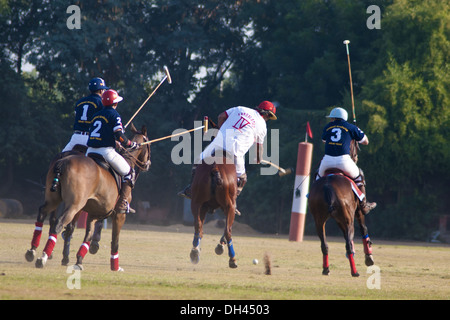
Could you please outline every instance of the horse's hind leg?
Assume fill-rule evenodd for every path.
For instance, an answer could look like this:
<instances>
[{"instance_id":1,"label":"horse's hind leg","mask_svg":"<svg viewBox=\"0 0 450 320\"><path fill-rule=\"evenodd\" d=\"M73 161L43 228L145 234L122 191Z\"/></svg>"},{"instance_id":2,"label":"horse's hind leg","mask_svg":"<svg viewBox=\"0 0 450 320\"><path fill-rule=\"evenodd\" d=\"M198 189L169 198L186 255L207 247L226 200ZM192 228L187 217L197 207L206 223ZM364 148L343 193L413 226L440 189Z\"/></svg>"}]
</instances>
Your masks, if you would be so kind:
<instances>
[{"instance_id":1,"label":"horse's hind leg","mask_svg":"<svg viewBox=\"0 0 450 320\"><path fill-rule=\"evenodd\" d=\"M224 234L225 238L227 242L228 251L229 259L229 267L232 268L237 268L238 265L237 265L236 261L234 248L232 240L232 233L231 233L235 215L235 211L236 207L235 205L230 205L226 210L225 212L226 216L226 222Z\"/></svg>"},{"instance_id":2,"label":"horse's hind leg","mask_svg":"<svg viewBox=\"0 0 450 320\"><path fill-rule=\"evenodd\" d=\"M367 227L365 224L365 220L364 216L360 211L357 215L357 219L359 223L360 227L363 244L365 256L365 262L366 266L370 266L374 264L374 262L372 254L372 243L369 236Z\"/></svg>"},{"instance_id":3,"label":"horse's hind leg","mask_svg":"<svg viewBox=\"0 0 450 320\"><path fill-rule=\"evenodd\" d=\"M354 233L354 228L353 221L347 224L347 226L342 226L341 224L341 229L343 230L344 236L346 243L346 253L347 257L349 260L351 271L351 275L354 277L359 277L359 273L357 272L355 263L354 258L355 251L354 250L354 245L353 241Z\"/></svg>"},{"instance_id":4,"label":"horse's hind leg","mask_svg":"<svg viewBox=\"0 0 450 320\"><path fill-rule=\"evenodd\" d=\"M48 213L54 214L54 208L46 201L39 209L36 222L35 223L35 227L31 243L31 248L26 252L25 257L28 262L32 262L35 258L36 250L40 243L41 236L42 234L43 224Z\"/></svg>"},{"instance_id":5,"label":"horse's hind leg","mask_svg":"<svg viewBox=\"0 0 450 320\"><path fill-rule=\"evenodd\" d=\"M92 238L94 229L94 225L96 221L89 215L88 215L84 240L77 253L76 258L77 256L77 261L76 266L81 270L83 270L82 263L82 261L89 250L90 245Z\"/></svg>"},{"instance_id":6,"label":"horse's hind leg","mask_svg":"<svg viewBox=\"0 0 450 320\"><path fill-rule=\"evenodd\" d=\"M326 241L325 228L326 221L320 222L316 221L316 231L319 238L321 242L321 249L323 257L323 269L322 274L325 275L329 275L330 271L329 268L328 249L328 245Z\"/></svg>"},{"instance_id":7,"label":"horse's hind leg","mask_svg":"<svg viewBox=\"0 0 450 320\"><path fill-rule=\"evenodd\" d=\"M72 221L75 215L79 210L74 210L74 205L66 207L62 210L62 214L57 213L57 218L55 213L53 211L50 220L50 226L49 237L46 244L41 257L36 260L35 266L38 268L43 268L46 263L48 258L51 257L54 248L57 240L57 236L62 230L66 225ZM58 210L62 208L58 208Z\"/></svg>"},{"instance_id":8,"label":"horse's hind leg","mask_svg":"<svg viewBox=\"0 0 450 320\"><path fill-rule=\"evenodd\" d=\"M199 262L200 250L200 243L203 236L203 224L206 216L207 208L203 206L199 207L198 205L192 204L191 206L191 210L194 216L194 230L193 247L190 253L190 259L193 264L197 264Z\"/></svg>"}]
</instances>

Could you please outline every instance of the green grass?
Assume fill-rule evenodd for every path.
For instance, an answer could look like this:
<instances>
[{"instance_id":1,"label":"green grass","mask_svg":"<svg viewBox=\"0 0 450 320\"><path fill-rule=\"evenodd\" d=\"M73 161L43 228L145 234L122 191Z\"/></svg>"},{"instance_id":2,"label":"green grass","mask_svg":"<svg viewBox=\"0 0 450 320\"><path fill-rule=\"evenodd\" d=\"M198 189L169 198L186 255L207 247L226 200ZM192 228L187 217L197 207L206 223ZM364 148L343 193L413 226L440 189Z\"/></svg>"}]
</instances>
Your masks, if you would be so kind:
<instances>
[{"instance_id":1,"label":"green grass","mask_svg":"<svg viewBox=\"0 0 450 320\"><path fill-rule=\"evenodd\" d=\"M0 220L0 296L1 300L16 299L150 299L167 300L171 299L222 300L254 299L258 300L337 299L403 299L450 299L450 246L422 244L410 245L374 240L373 253L375 264L381 269L381 289L368 289L367 281L370 276L364 263L364 255L361 240L355 239L357 253L355 258L360 278L351 277L348 261L345 257L344 241L340 238L330 239L330 276L321 276L322 257L319 240L314 237L306 237L303 242L289 242L286 236L262 236L237 227L233 239L239 267L235 269L229 269L227 251L221 257L215 254L214 249L223 231L211 225L206 226L199 265L192 265L189 259L193 233L193 227L173 226L166 228L128 224L121 234L119 251L121 267L126 271L118 273L109 270L111 229L104 230L100 250L96 255L87 254L83 264L85 269L81 273L81 289L68 289L66 282L71 274L66 273L67 267L60 266L63 239L59 237L54 253L54 258L48 262L44 269L36 269L33 264L25 261L24 254L29 247L34 227L33 221L17 221ZM75 262L75 255L82 241L84 230L76 229L72 241L71 262ZM272 262L272 275L264 275L263 257L266 252L270 254ZM39 257L45 244L48 227L46 223L38 252ZM251 264L255 257L261 262L257 265Z\"/></svg>"}]
</instances>

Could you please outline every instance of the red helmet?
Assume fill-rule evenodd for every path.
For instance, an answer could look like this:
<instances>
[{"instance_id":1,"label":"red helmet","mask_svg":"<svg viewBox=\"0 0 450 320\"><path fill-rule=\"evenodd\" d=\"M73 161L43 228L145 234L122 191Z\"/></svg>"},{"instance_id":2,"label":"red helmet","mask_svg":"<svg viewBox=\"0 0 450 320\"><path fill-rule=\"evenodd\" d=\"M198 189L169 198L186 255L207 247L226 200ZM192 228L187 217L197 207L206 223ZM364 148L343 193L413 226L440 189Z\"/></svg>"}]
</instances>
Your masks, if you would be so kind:
<instances>
[{"instance_id":1,"label":"red helmet","mask_svg":"<svg viewBox=\"0 0 450 320\"><path fill-rule=\"evenodd\" d=\"M276 114L275 116L276 111L276 107L269 101L262 101L257 108L259 111L263 111L267 112L270 116L269 119L274 120L278 119L277 118Z\"/></svg>"},{"instance_id":2,"label":"red helmet","mask_svg":"<svg viewBox=\"0 0 450 320\"><path fill-rule=\"evenodd\" d=\"M119 102L123 100L123 97L119 96L117 92L115 90L111 89L109 89L102 94L102 102L103 106L110 106Z\"/></svg>"}]
</instances>

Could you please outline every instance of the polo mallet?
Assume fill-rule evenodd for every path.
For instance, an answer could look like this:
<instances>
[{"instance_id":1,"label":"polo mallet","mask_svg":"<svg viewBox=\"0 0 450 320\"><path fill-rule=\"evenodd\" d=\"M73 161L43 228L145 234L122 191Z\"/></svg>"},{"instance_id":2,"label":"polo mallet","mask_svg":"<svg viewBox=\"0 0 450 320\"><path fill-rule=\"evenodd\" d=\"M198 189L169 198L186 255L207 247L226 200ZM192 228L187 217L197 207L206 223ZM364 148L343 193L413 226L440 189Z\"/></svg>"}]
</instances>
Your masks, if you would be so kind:
<instances>
[{"instance_id":1,"label":"polo mallet","mask_svg":"<svg viewBox=\"0 0 450 320\"><path fill-rule=\"evenodd\" d=\"M140 107L135 113L124 127L125 128L129 125L134 118L140 111L143 107L154 94L157 90L163 83L167 78L168 83L171 84L172 82L172 80L168 69L165 65L163 69L165 74L165 75L158 85L148 97Z\"/></svg>"},{"instance_id":2,"label":"polo mallet","mask_svg":"<svg viewBox=\"0 0 450 320\"><path fill-rule=\"evenodd\" d=\"M261 160L262 163L268 164L278 169L278 174L280 177L283 176L291 174L293 171L293 169L292 168L284 169L273 163L269 161L265 160Z\"/></svg>"},{"instance_id":3,"label":"polo mallet","mask_svg":"<svg viewBox=\"0 0 450 320\"><path fill-rule=\"evenodd\" d=\"M355 109L354 102L353 88L352 79L351 66L350 61L349 46L348 46L350 42L349 40L344 40L343 42L346 46L348 64L349 72L350 85L351 93L352 108L353 116L353 122L356 123Z\"/></svg>"},{"instance_id":4,"label":"polo mallet","mask_svg":"<svg viewBox=\"0 0 450 320\"><path fill-rule=\"evenodd\" d=\"M203 132L206 133L208 129L208 117L204 117L204 124L205 125L198 127L188 130L175 134L170 135L152 140L145 142L139 144L139 146L149 144L163 140L178 136L183 135L187 133L203 129Z\"/></svg>"}]
</instances>

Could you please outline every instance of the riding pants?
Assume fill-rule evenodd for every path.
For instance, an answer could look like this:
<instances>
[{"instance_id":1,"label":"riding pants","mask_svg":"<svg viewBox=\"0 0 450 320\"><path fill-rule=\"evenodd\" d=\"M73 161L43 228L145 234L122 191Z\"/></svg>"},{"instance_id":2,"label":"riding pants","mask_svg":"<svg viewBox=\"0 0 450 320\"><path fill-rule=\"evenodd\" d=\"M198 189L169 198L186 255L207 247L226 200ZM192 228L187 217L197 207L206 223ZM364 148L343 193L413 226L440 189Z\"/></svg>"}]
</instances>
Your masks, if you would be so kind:
<instances>
[{"instance_id":1,"label":"riding pants","mask_svg":"<svg viewBox=\"0 0 450 320\"><path fill-rule=\"evenodd\" d=\"M70 141L69 142L62 151L62 152L71 151L76 144L87 146L87 144L89 137L89 133L87 132L83 134L84 133L81 133L75 132L72 136Z\"/></svg>"},{"instance_id":2,"label":"riding pants","mask_svg":"<svg viewBox=\"0 0 450 320\"><path fill-rule=\"evenodd\" d=\"M345 174L353 179L357 178L360 174L359 168L351 158L350 155L346 155L334 157L333 156L325 155L322 160L319 169L319 176L323 177L327 169L336 168L342 170Z\"/></svg>"},{"instance_id":3,"label":"riding pants","mask_svg":"<svg viewBox=\"0 0 450 320\"><path fill-rule=\"evenodd\" d=\"M225 156L231 161L231 156L233 159L233 163L235 164L237 177L241 176L246 172L245 167L245 160L244 155L232 155L228 152L216 148L218 147L210 143L200 155L199 158L200 159L198 163L204 160L207 164L218 163L222 161L222 157Z\"/></svg>"},{"instance_id":4,"label":"riding pants","mask_svg":"<svg viewBox=\"0 0 450 320\"><path fill-rule=\"evenodd\" d=\"M114 169L118 173L123 177L127 175L131 172L131 167L121 155L115 151L116 150L112 147L93 148L89 147L86 153L86 155L90 153L97 153L102 155L105 159Z\"/></svg>"}]
</instances>

